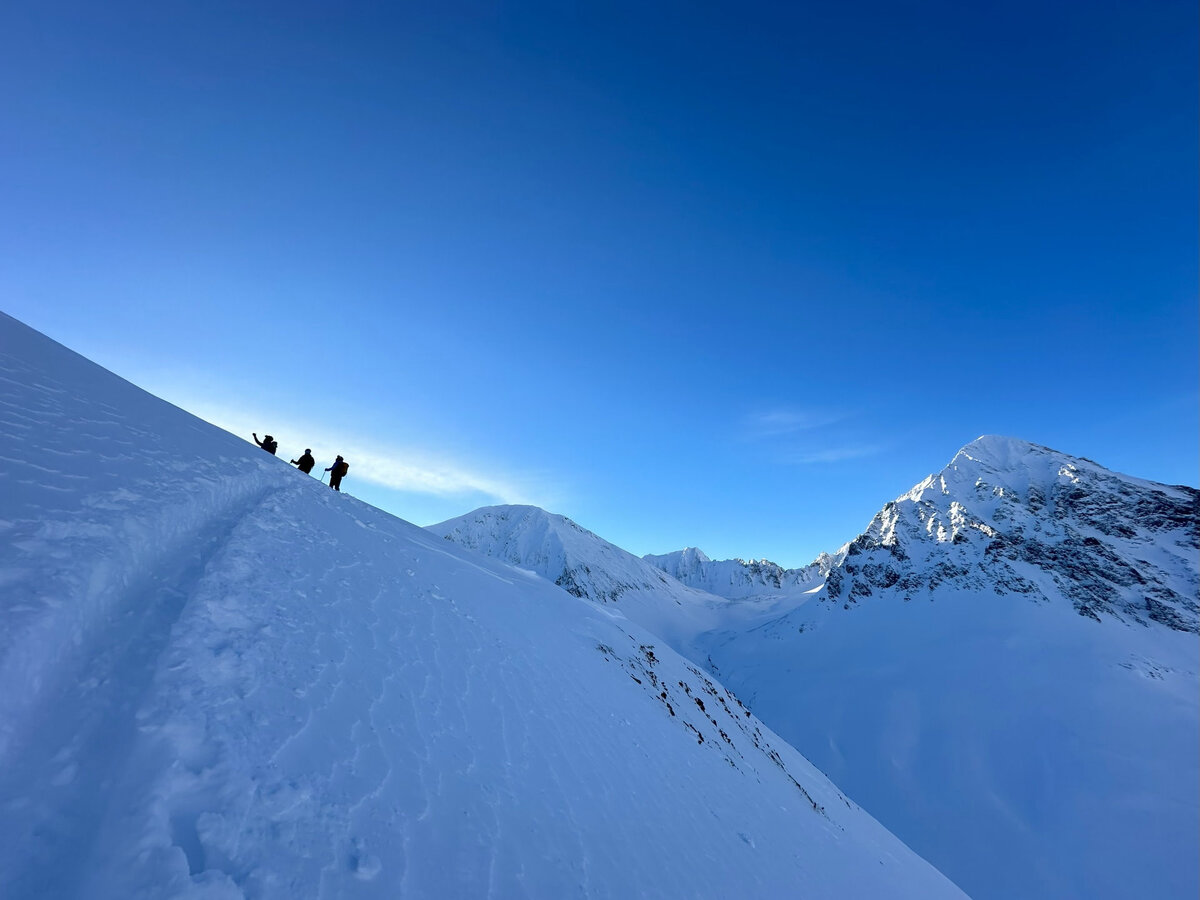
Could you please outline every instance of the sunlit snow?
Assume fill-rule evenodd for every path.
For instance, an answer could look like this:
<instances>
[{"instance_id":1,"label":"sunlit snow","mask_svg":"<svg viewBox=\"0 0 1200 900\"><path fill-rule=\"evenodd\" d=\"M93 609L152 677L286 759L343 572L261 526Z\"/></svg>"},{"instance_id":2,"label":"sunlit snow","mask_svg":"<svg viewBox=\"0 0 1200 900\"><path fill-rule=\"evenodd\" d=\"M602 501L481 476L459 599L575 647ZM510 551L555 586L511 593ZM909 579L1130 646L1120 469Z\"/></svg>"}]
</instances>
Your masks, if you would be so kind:
<instances>
[{"instance_id":1,"label":"sunlit snow","mask_svg":"<svg viewBox=\"0 0 1200 900\"><path fill-rule=\"evenodd\" d=\"M714 678L619 612L571 596L549 582L475 554L327 487L250 445L148 395L6 317L0 316L0 895L6 898L313 897L949 897L961 895L749 712Z\"/></svg>"},{"instance_id":2,"label":"sunlit snow","mask_svg":"<svg viewBox=\"0 0 1200 900\"><path fill-rule=\"evenodd\" d=\"M537 568L544 576L647 625L730 687L748 706L913 847L977 898L1194 898L1200 891L1200 706L1196 600L1200 582L1196 489L1155 484L1015 439L989 436L968 444L945 468L883 508L862 535L804 569L785 570L766 561L712 560L695 548L638 560L560 517L526 507L489 507L430 529L495 556ZM673 578L657 588L648 562Z\"/></svg>"}]
</instances>

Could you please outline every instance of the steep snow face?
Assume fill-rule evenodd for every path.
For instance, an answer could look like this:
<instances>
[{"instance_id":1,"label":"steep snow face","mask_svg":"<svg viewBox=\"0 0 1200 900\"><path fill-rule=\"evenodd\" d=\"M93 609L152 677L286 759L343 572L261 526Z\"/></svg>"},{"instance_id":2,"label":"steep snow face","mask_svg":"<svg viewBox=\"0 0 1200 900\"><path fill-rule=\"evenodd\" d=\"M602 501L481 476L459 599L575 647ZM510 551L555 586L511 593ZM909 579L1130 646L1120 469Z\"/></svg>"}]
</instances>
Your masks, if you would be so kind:
<instances>
[{"instance_id":1,"label":"steep snow face","mask_svg":"<svg viewBox=\"0 0 1200 900\"><path fill-rule=\"evenodd\" d=\"M491 506L429 527L429 531L462 546L535 573L561 587L571 595L607 605L651 630L678 649L686 648L691 638L723 621L729 602L718 597L682 584L659 569L595 535L569 519L532 506Z\"/></svg>"},{"instance_id":2,"label":"steep snow face","mask_svg":"<svg viewBox=\"0 0 1200 900\"><path fill-rule=\"evenodd\" d=\"M138 390L8 318L0 315L0 586L0 870L5 898L299 897L962 896L748 712L720 684L636 625L521 572L462 549L326 487L261 451Z\"/></svg>"},{"instance_id":3,"label":"steep snow face","mask_svg":"<svg viewBox=\"0 0 1200 900\"><path fill-rule=\"evenodd\" d=\"M827 581L827 596L851 605L883 589L909 596L927 589L990 590L997 594L1017 593L1042 602L1063 595L1081 616L1157 625L1194 633L1200 630L1198 545L1200 541L1200 492L1188 487L1160 485L1111 472L1091 462L1014 439L988 436L965 446L941 473L931 476L882 510L859 537L844 548L844 561L832 570Z\"/></svg>"},{"instance_id":4,"label":"steep snow face","mask_svg":"<svg viewBox=\"0 0 1200 900\"><path fill-rule=\"evenodd\" d=\"M703 652L711 667L759 716L875 813L885 824L977 898L1194 898L1200 891L1196 846L1200 841L1200 700L1196 689L1200 660L1195 632L1198 560L1196 491L1115 474L1089 461L1012 439L987 437L966 446L948 466L881 510L864 533L843 548L818 599L754 629L715 631Z\"/></svg>"}]
</instances>

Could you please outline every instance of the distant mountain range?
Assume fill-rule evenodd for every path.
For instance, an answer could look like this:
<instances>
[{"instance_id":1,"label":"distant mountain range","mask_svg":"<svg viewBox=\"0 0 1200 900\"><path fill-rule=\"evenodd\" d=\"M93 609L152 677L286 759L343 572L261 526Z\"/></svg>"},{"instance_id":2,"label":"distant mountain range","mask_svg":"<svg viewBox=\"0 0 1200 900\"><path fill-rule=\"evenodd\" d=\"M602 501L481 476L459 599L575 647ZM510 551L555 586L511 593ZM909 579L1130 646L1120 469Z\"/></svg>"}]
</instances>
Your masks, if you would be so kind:
<instances>
[{"instance_id":1,"label":"distant mountain range","mask_svg":"<svg viewBox=\"0 0 1200 900\"><path fill-rule=\"evenodd\" d=\"M796 569L786 569L766 559L745 561L738 559L719 561L712 560L697 548L686 548L669 554L643 556L644 560L661 569L683 583L731 599L741 599L774 594L789 595L807 593L820 588L838 558L824 553L811 565Z\"/></svg>"},{"instance_id":2,"label":"distant mountain range","mask_svg":"<svg viewBox=\"0 0 1200 900\"><path fill-rule=\"evenodd\" d=\"M571 595L610 606L679 648L691 646L691 640L697 635L722 625L734 605L728 600L684 584L652 564L626 552L566 518L534 507L512 505L489 507L431 526L427 529L462 546L535 573L561 587Z\"/></svg>"},{"instance_id":3,"label":"distant mountain range","mask_svg":"<svg viewBox=\"0 0 1200 900\"><path fill-rule=\"evenodd\" d=\"M864 532L833 555L823 554L812 566L785 570L767 560L713 562L696 548L643 558L684 583L731 599L808 591L823 584L822 600L842 601L845 607L887 590L907 596L942 587L1023 594L1038 602L1066 596L1079 614L1099 620L1103 616L1145 624L1152 621L1180 631L1200 632L1196 555L1200 540L1200 492L1190 487L1162 485L1110 472L1090 460L1072 457L1019 440L988 435L964 447L941 473L931 476L879 511Z\"/></svg>"},{"instance_id":4,"label":"distant mountain range","mask_svg":"<svg viewBox=\"0 0 1200 900\"><path fill-rule=\"evenodd\" d=\"M884 507L857 538L799 570L763 561L713 561L695 548L638 559L566 519L529 507L489 507L432 528L435 533L539 574L574 594L617 609L723 679L761 718L833 777L901 837L976 897L1192 897L1200 886L1195 847L1200 837L1197 690L1200 571L1200 492L1114 473L1095 463L1012 438L985 436L965 446L947 466Z\"/></svg>"}]
</instances>

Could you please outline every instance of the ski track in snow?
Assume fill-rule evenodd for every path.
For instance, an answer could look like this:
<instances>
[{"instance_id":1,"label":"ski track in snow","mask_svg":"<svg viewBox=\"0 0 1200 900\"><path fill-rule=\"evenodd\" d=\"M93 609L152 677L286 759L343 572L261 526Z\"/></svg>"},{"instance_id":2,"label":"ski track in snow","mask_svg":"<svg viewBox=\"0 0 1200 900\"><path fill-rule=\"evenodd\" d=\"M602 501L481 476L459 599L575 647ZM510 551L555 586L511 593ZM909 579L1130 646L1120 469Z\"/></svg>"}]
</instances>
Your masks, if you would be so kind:
<instances>
[{"instance_id":1,"label":"ski track in snow","mask_svg":"<svg viewBox=\"0 0 1200 900\"><path fill-rule=\"evenodd\" d=\"M260 477L226 478L216 468L200 472L181 490L163 492L152 482L126 481L114 489L115 472L135 464L172 473L180 469L169 447L157 446L152 433L128 422L113 406L84 403L64 387L42 378L23 390L19 376L29 370L6 357L0 382L0 423L32 432L27 445L37 454L4 454L2 479L14 511L28 514L6 524L6 543L0 552L0 567L8 571L5 587L6 638L0 645L0 682L8 688L0 698L0 797L5 798L5 813L21 816L29 825L0 846L0 865L6 887L17 895L59 895L77 886L81 869L53 864L58 855L83 856L94 837L88 829L137 731L133 715L153 676L158 656L188 599L186 586L217 552L230 527L270 489ZM79 445L95 440L129 449L101 460L81 459ZM48 489L62 504L22 510L23 496ZM81 580L71 561L89 556L103 560ZM37 557L56 559L50 579L35 579ZM118 532L105 522L114 512L126 515ZM147 496L163 502L157 515L143 506ZM140 442L112 436L124 430L145 439ZM37 418L22 413L32 395Z\"/></svg>"}]
</instances>

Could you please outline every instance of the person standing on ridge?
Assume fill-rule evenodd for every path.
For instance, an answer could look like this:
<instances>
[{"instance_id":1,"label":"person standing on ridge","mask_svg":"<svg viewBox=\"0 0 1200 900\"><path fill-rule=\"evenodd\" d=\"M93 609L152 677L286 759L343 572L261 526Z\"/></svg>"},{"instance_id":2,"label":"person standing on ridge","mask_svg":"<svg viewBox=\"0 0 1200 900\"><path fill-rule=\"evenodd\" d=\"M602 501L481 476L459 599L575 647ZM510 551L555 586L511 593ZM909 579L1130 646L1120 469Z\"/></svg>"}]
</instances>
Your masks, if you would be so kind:
<instances>
[{"instance_id":1,"label":"person standing on ridge","mask_svg":"<svg viewBox=\"0 0 1200 900\"><path fill-rule=\"evenodd\" d=\"M297 460L290 460L291 464L296 465L302 473L310 474L315 464L315 460L311 453L311 449L306 449L301 457Z\"/></svg>"},{"instance_id":2,"label":"person standing on ridge","mask_svg":"<svg viewBox=\"0 0 1200 900\"><path fill-rule=\"evenodd\" d=\"M340 485L342 479L348 471L348 463L345 462L342 456L337 455L334 465L324 470L331 473L330 478L330 487L336 491L340 491Z\"/></svg>"},{"instance_id":3,"label":"person standing on ridge","mask_svg":"<svg viewBox=\"0 0 1200 900\"><path fill-rule=\"evenodd\" d=\"M278 448L278 444L271 435L265 435L262 441L259 440L257 434L253 433L254 440L257 445L272 455L275 455Z\"/></svg>"}]
</instances>

